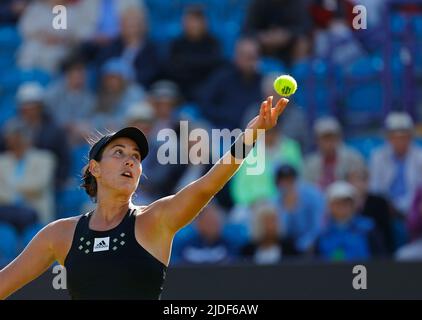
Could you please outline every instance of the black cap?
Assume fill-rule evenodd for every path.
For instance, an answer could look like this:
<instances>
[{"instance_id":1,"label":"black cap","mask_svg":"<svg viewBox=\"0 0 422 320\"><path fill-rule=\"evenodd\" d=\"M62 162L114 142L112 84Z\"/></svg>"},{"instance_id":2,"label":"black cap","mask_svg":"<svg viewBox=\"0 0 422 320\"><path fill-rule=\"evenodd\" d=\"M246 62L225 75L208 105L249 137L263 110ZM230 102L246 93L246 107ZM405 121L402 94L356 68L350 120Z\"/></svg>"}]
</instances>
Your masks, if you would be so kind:
<instances>
[{"instance_id":1,"label":"black cap","mask_svg":"<svg viewBox=\"0 0 422 320\"><path fill-rule=\"evenodd\" d=\"M143 132L135 127L126 127L114 133L105 135L96 143L92 146L89 152L89 160L93 159L98 160L98 156L103 149L112 141L118 138L124 137L128 138L132 140L137 144L140 151L142 161L144 159L145 159L149 151L148 142Z\"/></svg>"},{"instance_id":2,"label":"black cap","mask_svg":"<svg viewBox=\"0 0 422 320\"><path fill-rule=\"evenodd\" d=\"M297 171L292 165L286 164L281 164L276 170L276 177L277 181L278 181L283 178L289 177L293 177L293 178L297 177Z\"/></svg>"}]
</instances>

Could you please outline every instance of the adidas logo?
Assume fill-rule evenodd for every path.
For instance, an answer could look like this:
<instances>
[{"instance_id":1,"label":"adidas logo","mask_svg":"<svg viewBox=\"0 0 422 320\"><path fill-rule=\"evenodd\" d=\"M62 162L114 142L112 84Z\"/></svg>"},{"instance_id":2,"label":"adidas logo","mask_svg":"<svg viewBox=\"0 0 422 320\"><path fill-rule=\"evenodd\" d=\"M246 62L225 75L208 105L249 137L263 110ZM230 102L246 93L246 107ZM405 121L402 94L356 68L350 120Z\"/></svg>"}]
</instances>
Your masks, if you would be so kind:
<instances>
[{"instance_id":1,"label":"adidas logo","mask_svg":"<svg viewBox=\"0 0 422 320\"><path fill-rule=\"evenodd\" d=\"M108 251L109 249L109 243L110 237L107 237L103 238L95 238L94 241L94 245L93 252L104 251Z\"/></svg>"},{"instance_id":2,"label":"adidas logo","mask_svg":"<svg viewBox=\"0 0 422 320\"><path fill-rule=\"evenodd\" d=\"M96 248L103 248L107 246L105 242L106 241L102 241L98 244L97 244Z\"/></svg>"}]
</instances>

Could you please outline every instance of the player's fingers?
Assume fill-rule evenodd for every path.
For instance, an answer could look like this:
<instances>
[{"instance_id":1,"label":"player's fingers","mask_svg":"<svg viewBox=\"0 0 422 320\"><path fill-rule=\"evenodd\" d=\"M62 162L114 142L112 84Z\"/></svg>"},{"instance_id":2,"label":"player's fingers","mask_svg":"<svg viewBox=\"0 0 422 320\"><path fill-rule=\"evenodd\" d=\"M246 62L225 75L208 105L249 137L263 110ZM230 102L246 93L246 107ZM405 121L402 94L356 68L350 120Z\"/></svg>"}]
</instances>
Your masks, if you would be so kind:
<instances>
[{"instance_id":1,"label":"player's fingers","mask_svg":"<svg viewBox=\"0 0 422 320\"><path fill-rule=\"evenodd\" d=\"M269 122L272 123L274 122L274 117L275 119L273 112L273 96L269 96L267 99L268 106L269 112Z\"/></svg>"},{"instance_id":2,"label":"player's fingers","mask_svg":"<svg viewBox=\"0 0 422 320\"><path fill-rule=\"evenodd\" d=\"M281 98L277 103L275 108L277 117L283 112L287 105L289 101L289 100L285 98Z\"/></svg>"},{"instance_id":3,"label":"player's fingers","mask_svg":"<svg viewBox=\"0 0 422 320\"><path fill-rule=\"evenodd\" d=\"M266 105L266 101L263 101L261 104L259 114L258 120L260 123L264 123L265 119L265 113Z\"/></svg>"},{"instance_id":4,"label":"player's fingers","mask_svg":"<svg viewBox=\"0 0 422 320\"><path fill-rule=\"evenodd\" d=\"M271 100L269 97L266 102L265 113L265 125L267 128L270 127L272 122L271 117Z\"/></svg>"}]
</instances>

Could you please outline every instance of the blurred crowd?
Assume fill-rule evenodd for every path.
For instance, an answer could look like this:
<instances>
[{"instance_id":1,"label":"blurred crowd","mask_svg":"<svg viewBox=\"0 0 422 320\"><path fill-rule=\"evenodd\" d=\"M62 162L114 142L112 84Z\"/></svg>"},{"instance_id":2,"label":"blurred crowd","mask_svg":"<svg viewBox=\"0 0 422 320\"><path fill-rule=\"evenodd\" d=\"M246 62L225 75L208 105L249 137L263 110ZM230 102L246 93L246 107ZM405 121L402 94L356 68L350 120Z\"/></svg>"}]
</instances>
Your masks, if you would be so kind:
<instances>
[{"instance_id":1,"label":"blurred crowd","mask_svg":"<svg viewBox=\"0 0 422 320\"><path fill-rule=\"evenodd\" d=\"M82 167L86 164L90 141L95 140L98 134L128 126L138 126L149 138L151 155L143 161L143 175L134 199L135 204L142 205L176 192L205 173L211 166L190 164L160 165L155 156L161 144L156 137L162 128L171 128L178 132L180 120L189 121L189 129L242 129L257 112L261 99L274 94L273 81L278 74L288 72L305 61L328 56L336 66L345 66L366 55L371 48L371 40L360 38L352 27L354 5L362 4L368 7L368 25L375 28L381 24L384 0L281 0L215 1L214 11L210 12L206 1L174 1L181 8L173 37L160 37L160 27L156 22L160 4L165 20L165 8L176 6L162 0L3 0L0 5L0 30L16 30L20 40L13 57L14 68L25 75L9 93L14 99L5 99L8 110L0 120L0 265L13 258L41 227L55 219L77 215L92 209L94 205L79 187ZM246 261L258 264L274 264L289 259L343 261L377 258L420 259L422 254L422 150L417 135L417 118L403 108L387 112L377 127L379 141L366 154L349 143L348 129L336 113L312 117L305 107L293 98L277 127L267 133L265 139L265 154L250 154L265 161L265 171L259 175L247 175L248 163L244 163L233 178L193 222L178 233L173 244L172 264L220 264ZM239 31L229 44L223 30L217 37L211 26L220 5L219 22L224 23L227 16L236 14ZM52 28L52 8L59 4L67 7L67 30ZM2 84L12 81L6 71L0 80L0 100L7 96ZM225 12L238 9L240 13Z\"/></svg>"}]
</instances>

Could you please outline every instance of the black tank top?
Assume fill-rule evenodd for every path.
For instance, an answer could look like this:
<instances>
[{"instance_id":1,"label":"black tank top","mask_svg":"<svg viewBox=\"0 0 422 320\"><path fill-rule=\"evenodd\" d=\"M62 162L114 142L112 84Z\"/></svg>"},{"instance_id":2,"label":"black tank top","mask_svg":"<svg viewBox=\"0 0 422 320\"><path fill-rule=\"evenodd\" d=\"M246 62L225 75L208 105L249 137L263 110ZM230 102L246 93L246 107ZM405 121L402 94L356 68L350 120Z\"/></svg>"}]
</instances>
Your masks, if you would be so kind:
<instances>
[{"instance_id":1,"label":"black tank top","mask_svg":"<svg viewBox=\"0 0 422 320\"><path fill-rule=\"evenodd\" d=\"M65 260L65 264L67 275L67 287L72 299L160 299L167 267L148 252L135 240L135 228L136 210L130 209L119 225L108 231L97 231L89 229L89 222L93 212L83 215L78 222L75 231L71 248Z\"/></svg>"}]
</instances>

